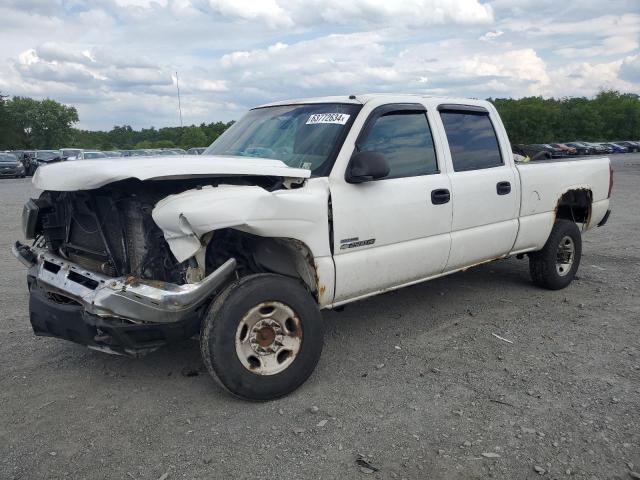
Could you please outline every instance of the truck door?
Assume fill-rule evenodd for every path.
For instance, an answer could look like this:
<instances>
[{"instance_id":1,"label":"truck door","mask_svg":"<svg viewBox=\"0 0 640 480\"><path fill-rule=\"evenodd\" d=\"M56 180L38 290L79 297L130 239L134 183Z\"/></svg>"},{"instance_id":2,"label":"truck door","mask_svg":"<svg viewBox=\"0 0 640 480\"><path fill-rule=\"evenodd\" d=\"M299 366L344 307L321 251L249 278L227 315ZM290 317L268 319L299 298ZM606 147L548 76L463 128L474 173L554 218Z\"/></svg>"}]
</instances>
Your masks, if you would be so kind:
<instances>
[{"instance_id":1,"label":"truck door","mask_svg":"<svg viewBox=\"0 0 640 480\"><path fill-rule=\"evenodd\" d=\"M357 184L346 183L343 173L330 176L333 223L333 247L336 272L336 294L334 303L363 296L385 289L413 282L442 272L446 264L450 246L450 231L452 211L450 197L450 179L442 168L443 163L436 152L427 112L422 104L395 104L381 106L372 111L358 136L354 152L374 151L383 154L390 167L390 173L384 178Z\"/></svg>"},{"instance_id":2,"label":"truck door","mask_svg":"<svg viewBox=\"0 0 640 480\"><path fill-rule=\"evenodd\" d=\"M508 253L514 244L518 229L519 199L519 183L508 153L501 146L490 112L483 107L459 105L440 105L438 109L448 146L452 167L450 174L453 212L450 255L446 268L446 272L500 257Z\"/></svg>"}]
</instances>

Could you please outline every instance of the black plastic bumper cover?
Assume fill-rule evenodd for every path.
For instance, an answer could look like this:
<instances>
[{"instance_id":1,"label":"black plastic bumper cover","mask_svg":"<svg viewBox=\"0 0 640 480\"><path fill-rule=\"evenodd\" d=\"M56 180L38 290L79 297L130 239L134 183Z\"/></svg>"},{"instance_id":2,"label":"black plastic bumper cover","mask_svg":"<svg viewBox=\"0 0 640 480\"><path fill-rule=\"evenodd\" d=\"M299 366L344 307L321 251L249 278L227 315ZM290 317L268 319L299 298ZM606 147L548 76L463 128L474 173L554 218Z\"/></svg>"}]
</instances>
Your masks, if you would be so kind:
<instances>
[{"instance_id":1,"label":"black plastic bumper cover","mask_svg":"<svg viewBox=\"0 0 640 480\"><path fill-rule=\"evenodd\" d=\"M29 308L30 312L30 321L35 335L53 337L67 340L84 345L127 355L139 356L164 345L188 338L198 333L200 322L199 315L182 321L168 324L135 324L116 318L100 317L86 313L80 305L56 301L45 292L32 283L30 290Z\"/></svg>"}]
</instances>

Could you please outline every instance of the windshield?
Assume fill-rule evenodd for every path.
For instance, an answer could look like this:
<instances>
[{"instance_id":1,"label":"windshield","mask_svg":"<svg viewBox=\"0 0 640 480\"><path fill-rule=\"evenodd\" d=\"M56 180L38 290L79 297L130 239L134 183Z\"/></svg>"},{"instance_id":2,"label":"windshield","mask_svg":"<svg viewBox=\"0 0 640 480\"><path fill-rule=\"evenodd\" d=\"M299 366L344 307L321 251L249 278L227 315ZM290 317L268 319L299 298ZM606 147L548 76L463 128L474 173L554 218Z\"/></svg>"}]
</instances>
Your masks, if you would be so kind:
<instances>
[{"instance_id":1,"label":"windshield","mask_svg":"<svg viewBox=\"0 0 640 480\"><path fill-rule=\"evenodd\" d=\"M14 154L6 153L0 153L0 162L5 163L15 163L19 160L17 158Z\"/></svg>"},{"instance_id":2,"label":"windshield","mask_svg":"<svg viewBox=\"0 0 640 480\"><path fill-rule=\"evenodd\" d=\"M289 166L308 169L317 174L320 169L329 162L347 133L348 129L360 108L360 105L348 104L305 104L268 107L255 109L249 112L224 133L209 147L204 151L203 155L229 155L281 160Z\"/></svg>"}]
</instances>

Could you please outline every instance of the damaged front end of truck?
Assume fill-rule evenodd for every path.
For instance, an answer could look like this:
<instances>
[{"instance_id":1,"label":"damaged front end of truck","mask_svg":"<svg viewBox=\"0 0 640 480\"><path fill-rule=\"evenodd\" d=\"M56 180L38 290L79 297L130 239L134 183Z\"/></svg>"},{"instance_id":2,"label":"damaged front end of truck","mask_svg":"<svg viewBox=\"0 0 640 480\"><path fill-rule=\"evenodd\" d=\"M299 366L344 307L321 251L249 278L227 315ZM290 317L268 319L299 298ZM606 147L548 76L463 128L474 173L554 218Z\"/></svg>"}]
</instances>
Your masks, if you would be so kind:
<instances>
[{"instance_id":1,"label":"damaged front end of truck","mask_svg":"<svg viewBox=\"0 0 640 480\"><path fill-rule=\"evenodd\" d=\"M273 272L297 275L312 290L318 290L312 254L302 241L295 239L295 230L306 231L316 219L301 209L327 202L320 190L307 194L308 204L287 194L304 187L309 171L290 168L279 162L258 161L252 168L242 161L226 162L216 159L199 158L177 166L157 168L148 160L137 165L139 171L99 172L105 163L61 164L39 169L33 183L44 191L39 198L28 201L23 210L23 232L30 245L16 242L12 252L28 269L30 320L35 334L65 339L110 353L139 356L172 342L188 338L198 333L202 318L215 294L232 281L248 273ZM277 218L288 218L288 225L281 232ZM321 207L318 215L326 214Z\"/></svg>"}]
</instances>

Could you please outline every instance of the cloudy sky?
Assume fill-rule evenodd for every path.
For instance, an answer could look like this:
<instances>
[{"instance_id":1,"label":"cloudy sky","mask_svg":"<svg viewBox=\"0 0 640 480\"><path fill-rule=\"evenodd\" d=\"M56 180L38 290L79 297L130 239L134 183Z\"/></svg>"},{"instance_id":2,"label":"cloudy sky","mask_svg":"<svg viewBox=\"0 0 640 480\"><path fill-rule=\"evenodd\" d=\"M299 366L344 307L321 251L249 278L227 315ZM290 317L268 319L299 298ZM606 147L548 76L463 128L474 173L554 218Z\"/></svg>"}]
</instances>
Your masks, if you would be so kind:
<instances>
[{"instance_id":1,"label":"cloudy sky","mask_svg":"<svg viewBox=\"0 0 640 480\"><path fill-rule=\"evenodd\" d=\"M405 92L473 97L590 96L607 87L640 94L640 0L91 0L0 0L0 91L4 94L49 98L78 107L81 128L107 129L115 124L139 127L179 125L174 72L179 71L184 124L235 119L252 106L269 101L310 96L375 92Z\"/></svg>"}]
</instances>

